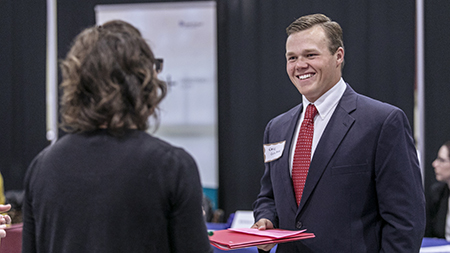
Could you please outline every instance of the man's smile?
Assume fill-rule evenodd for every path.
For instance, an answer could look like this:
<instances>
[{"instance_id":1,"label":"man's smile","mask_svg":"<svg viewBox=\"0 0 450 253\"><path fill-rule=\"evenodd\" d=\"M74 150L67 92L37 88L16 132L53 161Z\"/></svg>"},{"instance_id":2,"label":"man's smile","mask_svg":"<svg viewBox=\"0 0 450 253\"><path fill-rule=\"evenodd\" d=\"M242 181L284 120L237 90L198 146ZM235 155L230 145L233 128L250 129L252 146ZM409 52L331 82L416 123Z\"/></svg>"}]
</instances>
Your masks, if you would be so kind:
<instances>
[{"instance_id":1,"label":"man's smile","mask_svg":"<svg viewBox=\"0 0 450 253\"><path fill-rule=\"evenodd\" d=\"M305 74L297 76L300 80L304 80L309 78L315 75L315 73L307 73L309 74Z\"/></svg>"}]
</instances>

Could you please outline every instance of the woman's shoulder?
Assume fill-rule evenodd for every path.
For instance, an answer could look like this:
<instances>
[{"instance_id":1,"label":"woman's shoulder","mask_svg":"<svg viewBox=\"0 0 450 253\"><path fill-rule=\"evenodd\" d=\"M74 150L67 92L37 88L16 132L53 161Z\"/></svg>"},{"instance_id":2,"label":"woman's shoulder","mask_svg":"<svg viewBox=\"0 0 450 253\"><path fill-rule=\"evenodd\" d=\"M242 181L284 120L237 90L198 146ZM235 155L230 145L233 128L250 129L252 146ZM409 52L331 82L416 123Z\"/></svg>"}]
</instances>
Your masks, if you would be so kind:
<instances>
[{"instance_id":1,"label":"woman's shoulder","mask_svg":"<svg viewBox=\"0 0 450 253\"><path fill-rule=\"evenodd\" d=\"M447 183L441 182L435 182L430 186L429 191L427 194L427 202L428 204L437 203L441 201L441 200L448 199L450 191L448 186Z\"/></svg>"},{"instance_id":2,"label":"woman's shoulder","mask_svg":"<svg viewBox=\"0 0 450 253\"><path fill-rule=\"evenodd\" d=\"M441 182L434 182L430 187L430 191L434 194L440 194L447 193L450 191L447 183Z\"/></svg>"},{"instance_id":3,"label":"woman's shoulder","mask_svg":"<svg viewBox=\"0 0 450 253\"><path fill-rule=\"evenodd\" d=\"M156 154L156 156L160 158L174 160L174 159L189 162L193 161L192 157L183 147L173 144L168 141L161 138L145 132L141 132L143 133L139 133L138 139L139 139L143 147L142 151L148 153L150 152Z\"/></svg>"}]
</instances>

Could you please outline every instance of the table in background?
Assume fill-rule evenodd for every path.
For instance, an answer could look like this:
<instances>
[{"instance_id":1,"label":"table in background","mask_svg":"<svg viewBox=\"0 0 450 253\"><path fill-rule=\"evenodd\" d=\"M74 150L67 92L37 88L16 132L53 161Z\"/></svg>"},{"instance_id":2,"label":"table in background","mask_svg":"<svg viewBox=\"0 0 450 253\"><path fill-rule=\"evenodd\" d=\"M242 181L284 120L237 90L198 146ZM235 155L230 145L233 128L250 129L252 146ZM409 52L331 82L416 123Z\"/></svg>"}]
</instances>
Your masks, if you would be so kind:
<instances>
[{"instance_id":1,"label":"table in background","mask_svg":"<svg viewBox=\"0 0 450 253\"><path fill-rule=\"evenodd\" d=\"M445 239L435 238L423 238L422 244L421 248L420 253L450 253L450 242L446 241ZM240 249L227 251L214 248L214 253L221 253L225 252L232 253L258 253L257 247L249 247L251 248ZM276 245L270 252L271 253L275 253L276 249Z\"/></svg>"},{"instance_id":2,"label":"table in background","mask_svg":"<svg viewBox=\"0 0 450 253\"><path fill-rule=\"evenodd\" d=\"M423 238L422 244L421 246L420 253L450 253L450 242L446 241L445 239L437 238Z\"/></svg>"}]
</instances>

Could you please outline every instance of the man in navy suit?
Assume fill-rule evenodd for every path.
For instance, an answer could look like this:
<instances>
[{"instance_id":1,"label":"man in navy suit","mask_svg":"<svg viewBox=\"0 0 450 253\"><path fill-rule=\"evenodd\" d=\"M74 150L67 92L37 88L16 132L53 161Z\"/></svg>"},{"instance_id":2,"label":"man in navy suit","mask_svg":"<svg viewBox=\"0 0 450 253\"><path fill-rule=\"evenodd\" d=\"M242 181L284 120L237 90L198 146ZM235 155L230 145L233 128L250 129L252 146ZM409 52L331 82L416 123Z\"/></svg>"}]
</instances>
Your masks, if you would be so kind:
<instances>
[{"instance_id":1,"label":"man in navy suit","mask_svg":"<svg viewBox=\"0 0 450 253\"><path fill-rule=\"evenodd\" d=\"M287 29L288 36L286 46L287 72L292 82L302 95L302 103L271 120L266 127L264 138L265 171L261 181L261 190L254 204L255 228L262 229L279 228L293 230L304 229L315 234L315 238L280 244L276 252L359 252L419 252L425 226L425 203L417 155L408 120L401 109L356 93L340 76L344 60L344 50L341 26L320 13L301 17L293 22ZM314 119L314 130L311 148L311 159L305 185L299 204L297 204L291 176L294 152L304 112L309 104L314 104L318 112ZM270 250L274 245L260 246L260 251Z\"/></svg>"}]
</instances>

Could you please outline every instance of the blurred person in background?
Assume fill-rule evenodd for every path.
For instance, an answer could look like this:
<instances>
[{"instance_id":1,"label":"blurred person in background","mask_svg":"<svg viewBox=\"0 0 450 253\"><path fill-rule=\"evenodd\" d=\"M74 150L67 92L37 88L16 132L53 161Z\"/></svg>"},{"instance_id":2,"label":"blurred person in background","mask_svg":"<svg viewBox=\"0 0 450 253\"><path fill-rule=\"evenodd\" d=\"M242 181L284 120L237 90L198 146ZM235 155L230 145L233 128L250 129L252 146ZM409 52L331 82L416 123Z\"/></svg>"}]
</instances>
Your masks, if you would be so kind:
<instances>
[{"instance_id":1,"label":"blurred person in background","mask_svg":"<svg viewBox=\"0 0 450 253\"><path fill-rule=\"evenodd\" d=\"M450 241L450 223L449 202L450 192L449 188L450 186L450 141L446 141L440 148L438 152L437 157L432 163L435 173L437 182L430 186L430 190L427 195L427 219L425 237L429 237L444 238L448 241Z\"/></svg>"},{"instance_id":2,"label":"blurred person in background","mask_svg":"<svg viewBox=\"0 0 450 253\"><path fill-rule=\"evenodd\" d=\"M4 189L3 178L0 172L0 238L4 238L6 235L5 227L6 228L8 224L11 224L11 220L10 216L6 214L11 208L11 205L5 205L5 198Z\"/></svg>"},{"instance_id":3,"label":"blurred person in background","mask_svg":"<svg viewBox=\"0 0 450 253\"><path fill-rule=\"evenodd\" d=\"M6 233L5 229L7 226L7 224L11 224L11 217L10 219L9 215L6 215L2 214L4 215L0 215L0 238L2 238L6 237ZM0 204L0 213L5 213L10 210L11 206L10 204L6 205Z\"/></svg>"}]
</instances>

